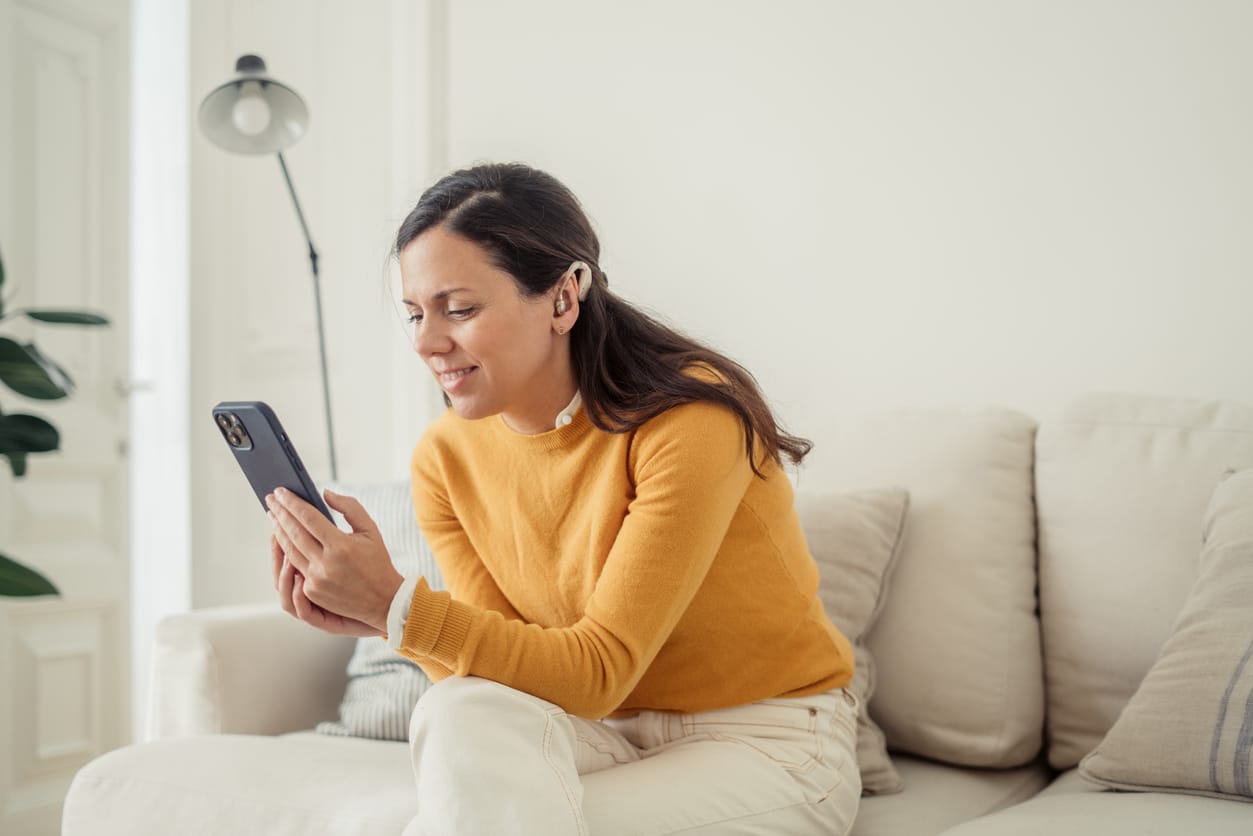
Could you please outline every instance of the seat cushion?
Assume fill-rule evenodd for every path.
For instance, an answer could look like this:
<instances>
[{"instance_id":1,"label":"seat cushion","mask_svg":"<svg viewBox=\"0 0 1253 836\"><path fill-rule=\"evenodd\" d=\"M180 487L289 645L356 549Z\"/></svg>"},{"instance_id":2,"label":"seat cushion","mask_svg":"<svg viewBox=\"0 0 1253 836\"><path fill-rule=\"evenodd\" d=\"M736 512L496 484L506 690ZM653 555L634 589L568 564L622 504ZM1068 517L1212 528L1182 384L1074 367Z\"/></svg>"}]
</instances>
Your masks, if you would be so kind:
<instances>
[{"instance_id":1,"label":"seat cushion","mask_svg":"<svg viewBox=\"0 0 1253 836\"><path fill-rule=\"evenodd\" d=\"M952 825L1016 804L1035 795L1051 781L1052 773L1040 763L1007 770L990 770L956 767L894 753L893 762L904 780L905 790L898 794L863 798L850 836L934 836Z\"/></svg>"},{"instance_id":2,"label":"seat cushion","mask_svg":"<svg viewBox=\"0 0 1253 836\"><path fill-rule=\"evenodd\" d=\"M417 812L407 744L302 733L277 737L226 735L163 740L113 750L80 770L65 801L62 836L216 836L227 833L262 833L273 836L396 836ZM907 756L893 758L907 785L904 793L864 798L851 836L934 836L946 827L1031 797L1049 782L1050 774L1041 764L1009 770L979 770L948 766Z\"/></svg>"},{"instance_id":3,"label":"seat cushion","mask_svg":"<svg viewBox=\"0 0 1253 836\"><path fill-rule=\"evenodd\" d=\"M943 832L943 836L1095 836L1142 836L1146 834L1204 834L1208 836L1246 836L1253 831L1253 804L1195 796L1161 793L1123 792L1102 789L1082 778L1075 769L1060 776L1036 797L1014 807L954 827Z\"/></svg>"},{"instance_id":4,"label":"seat cushion","mask_svg":"<svg viewBox=\"0 0 1253 836\"><path fill-rule=\"evenodd\" d=\"M65 800L62 836L183 836L257 833L272 836L396 836L416 814L417 805L407 744L302 733L280 737L225 735L163 740L117 749L91 762L78 773Z\"/></svg>"}]
</instances>

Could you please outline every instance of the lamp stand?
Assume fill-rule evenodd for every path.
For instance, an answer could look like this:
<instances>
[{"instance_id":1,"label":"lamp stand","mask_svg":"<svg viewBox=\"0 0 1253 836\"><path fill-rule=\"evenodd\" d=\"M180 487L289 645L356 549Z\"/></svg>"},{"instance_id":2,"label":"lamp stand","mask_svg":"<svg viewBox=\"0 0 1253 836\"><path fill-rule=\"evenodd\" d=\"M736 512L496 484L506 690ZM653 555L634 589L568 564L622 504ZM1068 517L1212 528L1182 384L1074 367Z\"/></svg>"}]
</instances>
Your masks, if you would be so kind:
<instances>
[{"instance_id":1,"label":"lamp stand","mask_svg":"<svg viewBox=\"0 0 1253 836\"><path fill-rule=\"evenodd\" d=\"M277 157L303 233L307 243L313 283L323 395L330 461L331 480L338 480L331 407L329 393L329 386L318 263L318 254L312 242L306 222L284 159L283 153L279 150Z\"/></svg>"}]
</instances>

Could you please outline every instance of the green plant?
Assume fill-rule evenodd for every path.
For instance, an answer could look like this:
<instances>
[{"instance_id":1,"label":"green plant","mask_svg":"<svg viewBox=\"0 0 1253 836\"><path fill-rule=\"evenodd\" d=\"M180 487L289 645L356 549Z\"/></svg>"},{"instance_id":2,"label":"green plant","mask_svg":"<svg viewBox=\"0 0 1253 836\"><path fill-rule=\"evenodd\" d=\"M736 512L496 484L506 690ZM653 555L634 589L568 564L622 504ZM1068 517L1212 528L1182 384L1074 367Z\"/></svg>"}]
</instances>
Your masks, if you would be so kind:
<instances>
[{"instance_id":1,"label":"green plant","mask_svg":"<svg viewBox=\"0 0 1253 836\"><path fill-rule=\"evenodd\" d=\"M19 395L36 400L59 400L67 397L75 391L73 381L65 370L46 356L31 342L23 344L12 338L0 336L0 382ZM59 449L61 436L54 425L39 416L19 413L6 414L0 408L0 457L6 458L15 478L22 478L26 472L28 455L49 452ZM5 269L0 258L0 323L22 317L37 323L94 327L109 325L109 319L96 313L73 310L20 308L6 312L4 295ZM15 596L58 594L55 586L37 572L0 553L0 595Z\"/></svg>"}]
</instances>

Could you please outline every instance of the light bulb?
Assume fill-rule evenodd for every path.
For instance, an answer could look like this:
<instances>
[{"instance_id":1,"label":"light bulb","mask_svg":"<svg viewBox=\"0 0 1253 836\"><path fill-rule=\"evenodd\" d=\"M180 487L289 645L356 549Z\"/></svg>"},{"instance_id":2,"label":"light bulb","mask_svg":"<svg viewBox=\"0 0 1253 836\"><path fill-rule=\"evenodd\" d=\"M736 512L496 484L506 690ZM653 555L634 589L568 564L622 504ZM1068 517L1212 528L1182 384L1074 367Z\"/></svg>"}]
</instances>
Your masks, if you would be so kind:
<instances>
[{"instance_id":1,"label":"light bulb","mask_svg":"<svg viewBox=\"0 0 1253 836\"><path fill-rule=\"evenodd\" d=\"M231 115L233 124L239 132L247 136L257 136L266 131L271 121L270 107L261 95L260 83L253 81L242 84L239 97L233 106Z\"/></svg>"}]
</instances>

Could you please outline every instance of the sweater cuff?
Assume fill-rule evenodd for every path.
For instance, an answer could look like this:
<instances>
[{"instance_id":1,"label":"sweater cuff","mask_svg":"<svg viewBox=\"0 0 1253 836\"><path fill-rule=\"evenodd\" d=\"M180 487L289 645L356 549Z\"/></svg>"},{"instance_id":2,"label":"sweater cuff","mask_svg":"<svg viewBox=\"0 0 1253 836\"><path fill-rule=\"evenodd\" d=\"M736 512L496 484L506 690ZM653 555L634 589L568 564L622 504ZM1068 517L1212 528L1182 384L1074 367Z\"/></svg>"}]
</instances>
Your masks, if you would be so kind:
<instances>
[{"instance_id":1,"label":"sweater cuff","mask_svg":"<svg viewBox=\"0 0 1253 836\"><path fill-rule=\"evenodd\" d=\"M423 576L418 581L403 632L401 647L407 654L434 659L455 673L459 669L458 660L467 638L474 615L474 609L453 601L447 591L432 591Z\"/></svg>"},{"instance_id":2,"label":"sweater cuff","mask_svg":"<svg viewBox=\"0 0 1253 836\"><path fill-rule=\"evenodd\" d=\"M403 638L404 629L414 594L419 578L418 574L413 576L405 578L395 595L389 608L386 627L388 645L396 651L400 648Z\"/></svg>"}]
</instances>

